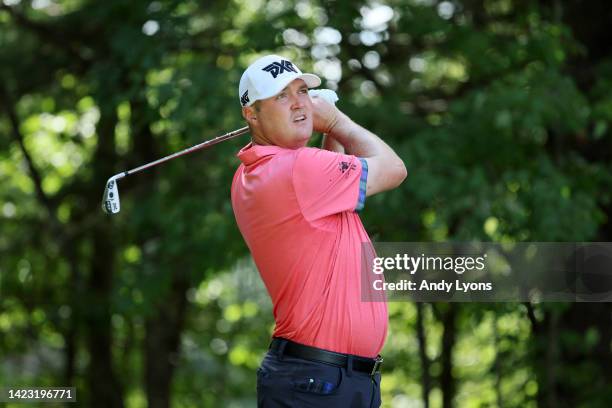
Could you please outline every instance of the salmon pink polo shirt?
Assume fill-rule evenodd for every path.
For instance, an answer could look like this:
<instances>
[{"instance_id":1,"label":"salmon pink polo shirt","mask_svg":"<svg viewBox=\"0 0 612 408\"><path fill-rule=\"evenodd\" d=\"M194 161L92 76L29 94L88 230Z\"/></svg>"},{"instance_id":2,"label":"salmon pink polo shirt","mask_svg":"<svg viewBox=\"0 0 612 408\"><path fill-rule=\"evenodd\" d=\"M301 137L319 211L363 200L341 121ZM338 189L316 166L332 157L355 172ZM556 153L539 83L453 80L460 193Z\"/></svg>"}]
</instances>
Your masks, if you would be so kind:
<instances>
[{"instance_id":1,"label":"salmon pink polo shirt","mask_svg":"<svg viewBox=\"0 0 612 408\"><path fill-rule=\"evenodd\" d=\"M388 318L386 301L362 302L362 257L375 257L370 240L356 211L364 206L367 175L367 162L357 157L315 148L288 149L276 146L249 145L239 152L238 157L242 162L235 174L231 190L233 210L239 227L273 303L273 311L276 324L273 335L311 346L337 352L375 358L383 347L387 332ZM373 285L364 285L367 291Z\"/></svg>"}]
</instances>

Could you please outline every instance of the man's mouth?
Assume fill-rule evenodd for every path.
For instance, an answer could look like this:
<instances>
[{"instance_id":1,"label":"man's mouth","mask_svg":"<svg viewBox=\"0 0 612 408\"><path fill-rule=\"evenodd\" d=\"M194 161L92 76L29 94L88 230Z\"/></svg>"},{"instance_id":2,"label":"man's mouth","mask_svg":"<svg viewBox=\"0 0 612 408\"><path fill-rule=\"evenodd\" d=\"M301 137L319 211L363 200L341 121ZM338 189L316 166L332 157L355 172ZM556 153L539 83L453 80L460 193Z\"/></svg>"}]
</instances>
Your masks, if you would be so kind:
<instances>
[{"instance_id":1,"label":"man's mouth","mask_svg":"<svg viewBox=\"0 0 612 408\"><path fill-rule=\"evenodd\" d=\"M306 115L300 115L296 116L293 120L293 122L301 122L305 120L306 120Z\"/></svg>"}]
</instances>

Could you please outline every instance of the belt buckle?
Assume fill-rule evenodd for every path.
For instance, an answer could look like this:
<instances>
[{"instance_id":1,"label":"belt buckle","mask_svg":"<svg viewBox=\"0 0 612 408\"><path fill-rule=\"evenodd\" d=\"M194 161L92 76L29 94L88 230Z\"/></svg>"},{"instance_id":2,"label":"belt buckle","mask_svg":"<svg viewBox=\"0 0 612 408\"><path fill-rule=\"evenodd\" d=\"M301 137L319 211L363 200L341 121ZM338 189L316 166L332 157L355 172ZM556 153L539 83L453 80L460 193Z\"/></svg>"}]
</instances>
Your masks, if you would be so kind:
<instances>
[{"instance_id":1,"label":"belt buckle","mask_svg":"<svg viewBox=\"0 0 612 408\"><path fill-rule=\"evenodd\" d=\"M380 355L378 356L377 356L375 360L374 365L370 374L370 376L373 376L378 372L381 365L383 361L383 359Z\"/></svg>"}]
</instances>

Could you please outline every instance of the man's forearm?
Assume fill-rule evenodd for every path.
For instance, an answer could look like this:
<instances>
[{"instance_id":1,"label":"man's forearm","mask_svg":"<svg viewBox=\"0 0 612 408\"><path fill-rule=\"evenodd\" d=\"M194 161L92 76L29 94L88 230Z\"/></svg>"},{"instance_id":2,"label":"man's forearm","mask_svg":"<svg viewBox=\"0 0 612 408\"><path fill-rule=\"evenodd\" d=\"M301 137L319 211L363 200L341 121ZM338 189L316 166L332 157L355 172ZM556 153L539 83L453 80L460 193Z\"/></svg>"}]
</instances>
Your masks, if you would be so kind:
<instances>
[{"instance_id":1,"label":"man's forearm","mask_svg":"<svg viewBox=\"0 0 612 408\"><path fill-rule=\"evenodd\" d=\"M328 134L323 144L335 152L335 143L342 145L346 153L365 159L368 167L366 191L366 197L371 195L397 187L405 179L407 172L403 161L384 141L374 134L356 123L332 105L316 98L313 100L314 114L313 129Z\"/></svg>"},{"instance_id":2,"label":"man's forearm","mask_svg":"<svg viewBox=\"0 0 612 408\"><path fill-rule=\"evenodd\" d=\"M395 153L384 141L374 134L356 123L343 113L338 110L338 119L324 142L330 139L343 146L346 153L365 158L380 155L390 155L397 157Z\"/></svg>"}]
</instances>

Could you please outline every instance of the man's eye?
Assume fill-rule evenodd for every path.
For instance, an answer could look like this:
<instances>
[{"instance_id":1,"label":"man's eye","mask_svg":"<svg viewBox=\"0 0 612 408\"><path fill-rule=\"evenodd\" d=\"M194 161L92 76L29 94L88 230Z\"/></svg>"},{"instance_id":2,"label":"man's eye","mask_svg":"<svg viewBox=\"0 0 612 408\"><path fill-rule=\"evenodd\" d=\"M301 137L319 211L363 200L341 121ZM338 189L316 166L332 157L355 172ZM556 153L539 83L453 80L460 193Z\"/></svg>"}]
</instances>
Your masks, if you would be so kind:
<instances>
[{"instance_id":1,"label":"man's eye","mask_svg":"<svg viewBox=\"0 0 612 408\"><path fill-rule=\"evenodd\" d=\"M303 94L307 93L308 91L308 89L306 88L302 88L304 89L300 89L300 93Z\"/></svg>"},{"instance_id":2,"label":"man's eye","mask_svg":"<svg viewBox=\"0 0 612 408\"><path fill-rule=\"evenodd\" d=\"M281 94L277 95L276 99L278 100L286 97L286 93L282 92L284 93L279 93Z\"/></svg>"}]
</instances>

